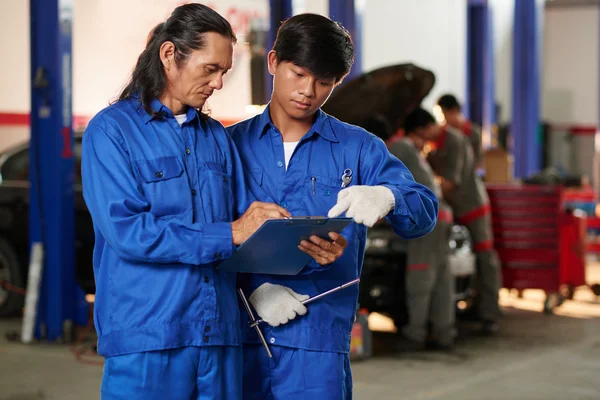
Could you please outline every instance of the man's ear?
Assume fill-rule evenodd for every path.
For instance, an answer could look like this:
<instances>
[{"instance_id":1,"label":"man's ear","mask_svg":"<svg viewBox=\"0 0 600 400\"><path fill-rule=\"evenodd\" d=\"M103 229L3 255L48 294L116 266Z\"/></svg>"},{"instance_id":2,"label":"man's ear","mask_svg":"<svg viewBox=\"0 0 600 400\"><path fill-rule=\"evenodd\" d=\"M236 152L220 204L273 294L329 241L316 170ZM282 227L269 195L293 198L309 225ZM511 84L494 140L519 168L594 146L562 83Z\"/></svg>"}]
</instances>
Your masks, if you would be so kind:
<instances>
[{"instance_id":1,"label":"man's ear","mask_svg":"<svg viewBox=\"0 0 600 400\"><path fill-rule=\"evenodd\" d=\"M165 41L161 46L159 50L160 58L162 63L164 67L167 71L175 67L175 62L174 58L175 54L175 47L173 43L169 41Z\"/></svg>"},{"instance_id":2,"label":"man's ear","mask_svg":"<svg viewBox=\"0 0 600 400\"><path fill-rule=\"evenodd\" d=\"M270 50L268 54L268 70L271 75L275 75L275 72L277 68L278 62L277 56L274 50Z\"/></svg>"}]
</instances>

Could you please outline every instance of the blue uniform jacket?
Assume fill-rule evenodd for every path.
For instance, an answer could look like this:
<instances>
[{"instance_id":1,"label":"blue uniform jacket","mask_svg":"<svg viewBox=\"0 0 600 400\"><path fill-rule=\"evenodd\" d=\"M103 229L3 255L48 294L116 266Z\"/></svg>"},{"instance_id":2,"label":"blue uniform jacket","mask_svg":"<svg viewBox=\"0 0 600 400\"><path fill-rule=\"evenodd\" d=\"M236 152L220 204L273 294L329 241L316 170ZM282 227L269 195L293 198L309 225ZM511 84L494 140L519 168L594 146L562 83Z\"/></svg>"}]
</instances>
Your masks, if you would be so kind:
<instances>
[{"instance_id":1,"label":"blue uniform jacket","mask_svg":"<svg viewBox=\"0 0 600 400\"><path fill-rule=\"evenodd\" d=\"M116 102L95 116L84 133L82 151L83 195L94 222L95 242L93 261L96 284L95 314L94 319L98 337L98 352L105 357L186 346L223 345L241 345L240 325L236 291L236 274L219 273L214 267L215 263L230 256L233 251L231 221L238 217L241 206L247 207L246 189L240 159L232 140L220 123L211 119L201 119L195 109L188 109L186 122L180 127L171 112L156 99L151 106L156 111L161 111L163 118L154 118L142 108L138 99Z\"/></svg>"},{"instance_id":2,"label":"blue uniform jacket","mask_svg":"<svg viewBox=\"0 0 600 400\"><path fill-rule=\"evenodd\" d=\"M395 232L405 239L417 238L431 232L436 222L438 203L436 195L424 186L415 182L406 167L395 157L389 153L383 141L361 128L341 122L319 110L314 125L298 144L286 171L282 136L272 124L268 106L264 113L228 128L239 150L247 176L246 181L253 195L260 201L276 203L287 208L295 216L316 215L325 216L336 203L342 184L341 178L345 169L353 170L353 179L350 185L383 185L391 189L395 196L395 208L387 217ZM307 314L279 327L271 327L266 324L260 326L271 344L316 351L349 352L350 336L358 300L358 287L355 285L325 297L309 305ZM366 239L366 226L353 223L342 232L349 242L344 255L333 264L323 267L313 261L297 276L242 275L239 283L248 295L264 282L286 285L299 293L312 296L359 277L361 273ZM244 342L259 343L255 331L248 328L245 310L242 314Z\"/></svg>"}]
</instances>

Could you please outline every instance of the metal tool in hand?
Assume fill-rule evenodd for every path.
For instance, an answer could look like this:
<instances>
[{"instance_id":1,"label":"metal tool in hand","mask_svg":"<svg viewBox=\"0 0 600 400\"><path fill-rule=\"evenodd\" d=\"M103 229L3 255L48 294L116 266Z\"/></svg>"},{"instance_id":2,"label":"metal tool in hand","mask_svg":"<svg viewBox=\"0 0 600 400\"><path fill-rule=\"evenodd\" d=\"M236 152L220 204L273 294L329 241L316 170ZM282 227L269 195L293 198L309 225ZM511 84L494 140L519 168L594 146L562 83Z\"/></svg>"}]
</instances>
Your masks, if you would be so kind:
<instances>
[{"instance_id":1,"label":"metal tool in hand","mask_svg":"<svg viewBox=\"0 0 600 400\"><path fill-rule=\"evenodd\" d=\"M347 287L351 286L360 282L360 278L355 280L354 280L332 289L322 293L309 298L301 302L304 305L306 305L325 296ZM250 323L250 327L255 327L259 325L260 323L265 322L261 319L257 320L254 320L254 321Z\"/></svg>"},{"instance_id":2,"label":"metal tool in hand","mask_svg":"<svg viewBox=\"0 0 600 400\"><path fill-rule=\"evenodd\" d=\"M271 353L266 340L259 327L260 323L265 322L261 319L256 319L252 311L249 303L244 294L242 289L240 287L238 291L251 321L250 321L249 325L255 329L266 351L269 358L272 358L272 353ZM359 278L314 296L302 301L302 304L305 305L310 303L321 298L330 294L358 283L360 282L360 278Z\"/></svg>"},{"instance_id":3,"label":"metal tool in hand","mask_svg":"<svg viewBox=\"0 0 600 400\"><path fill-rule=\"evenodd\" d=\"M352 181L352 170L350 169L345 169L343 174L341 178L342 179L342 183L341 187L344 188L348 186Z\"/></svg>"},{"instance_id":4,"label":"metal tool in hand","mask_svg":"<svg viewBox=\"0 0 600 400\"><path fill-rule=\"evenodd\" d=\"M249 303L244 294L243 290L239 287L238 291L244 305L249 316L251 321L251 325L255 327L257 333L266 351L269 358L272 358L272 354L266 341L257 323L256 325L252 325L256 320L252 311Z\"/></svg>"}]
</instances>

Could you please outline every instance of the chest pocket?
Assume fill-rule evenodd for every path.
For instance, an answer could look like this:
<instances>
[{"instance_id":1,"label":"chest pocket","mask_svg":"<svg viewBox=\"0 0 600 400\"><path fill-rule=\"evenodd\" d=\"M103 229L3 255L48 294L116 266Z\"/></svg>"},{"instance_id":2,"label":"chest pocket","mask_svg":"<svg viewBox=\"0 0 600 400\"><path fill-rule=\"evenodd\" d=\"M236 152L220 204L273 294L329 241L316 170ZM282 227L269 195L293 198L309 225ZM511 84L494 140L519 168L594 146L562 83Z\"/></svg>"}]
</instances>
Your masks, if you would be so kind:
<instances>
[{"instance_id":1,"label":"chest pocket","mask_svg":"<svg viewBox=\"0 0 600 400\"><path fill-rule=\"evenodd\" d=\"M232 221L235 200L233 197L233 184L231 174L228 174L225 166L214 163L208 163L201 169L200 178L202 183L201 198L205 212L206 222L228 222Z\"/></svg>"},{"instance_id":2,"label":"chest pocket","mask_svg":"<svg viewBox=\"0 0 600 400\"><path fill-rule=\"evenodd\" d=\"M263 170L259 168L255 168L250 170L249 175L250 175L248 184L253 185L251 186L257 185L261 187L262 187L263 183Z\"/></svg>"},{"instance_id":3,"label":"chest pocket","mask_svg":"<svg viewBox=\"0 0 600 400\"><path fill-rule=\"evenodd\" d=\"M184 172L183 163L175 156L169 156L153 159L136 161L134 164L141 178L141 183L143 192L150 204L150 212L155 215L160 217L167 216L180 216L189 212L192 208L191 195L187 176Z\"/></svg>"},{"instance_id":4,"label":"chest pocket","mask_svg":"<svg viewBox=\"0 0 600 400\"><path fill-rule=\"evenodd\" d=\"M342 180L311 174L308 178L305 184L305 190L307 202L310 208L308 211L314 215L326 215L330 208L334 206L337 202L338 195L341 190Z\"/></svg>"}]
</instances>

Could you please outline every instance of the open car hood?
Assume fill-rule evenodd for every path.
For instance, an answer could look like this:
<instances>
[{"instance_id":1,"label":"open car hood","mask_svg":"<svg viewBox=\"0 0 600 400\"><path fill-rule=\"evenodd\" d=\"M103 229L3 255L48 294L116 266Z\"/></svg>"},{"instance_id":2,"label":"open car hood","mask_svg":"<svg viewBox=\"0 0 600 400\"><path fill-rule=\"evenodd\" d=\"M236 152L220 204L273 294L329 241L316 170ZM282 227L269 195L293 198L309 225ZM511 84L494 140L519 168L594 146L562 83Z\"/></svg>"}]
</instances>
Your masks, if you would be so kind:
<instances>
[{"instance_id":1,"label":"open car hood","mask_svg":"<svg viewBox=\"0 0 600 400\"><path fill-rule=\"evenodd\" d=\"M432 72L419 67L413 64L400 64L384 67L365 73L358 77L344 83L336 89L322 108L327 113L345 122L361 126L385 140L400 128L406 115L421 104L422 100L428 95L435 83L435 77Z\"/></svg>"}]
</instances>

